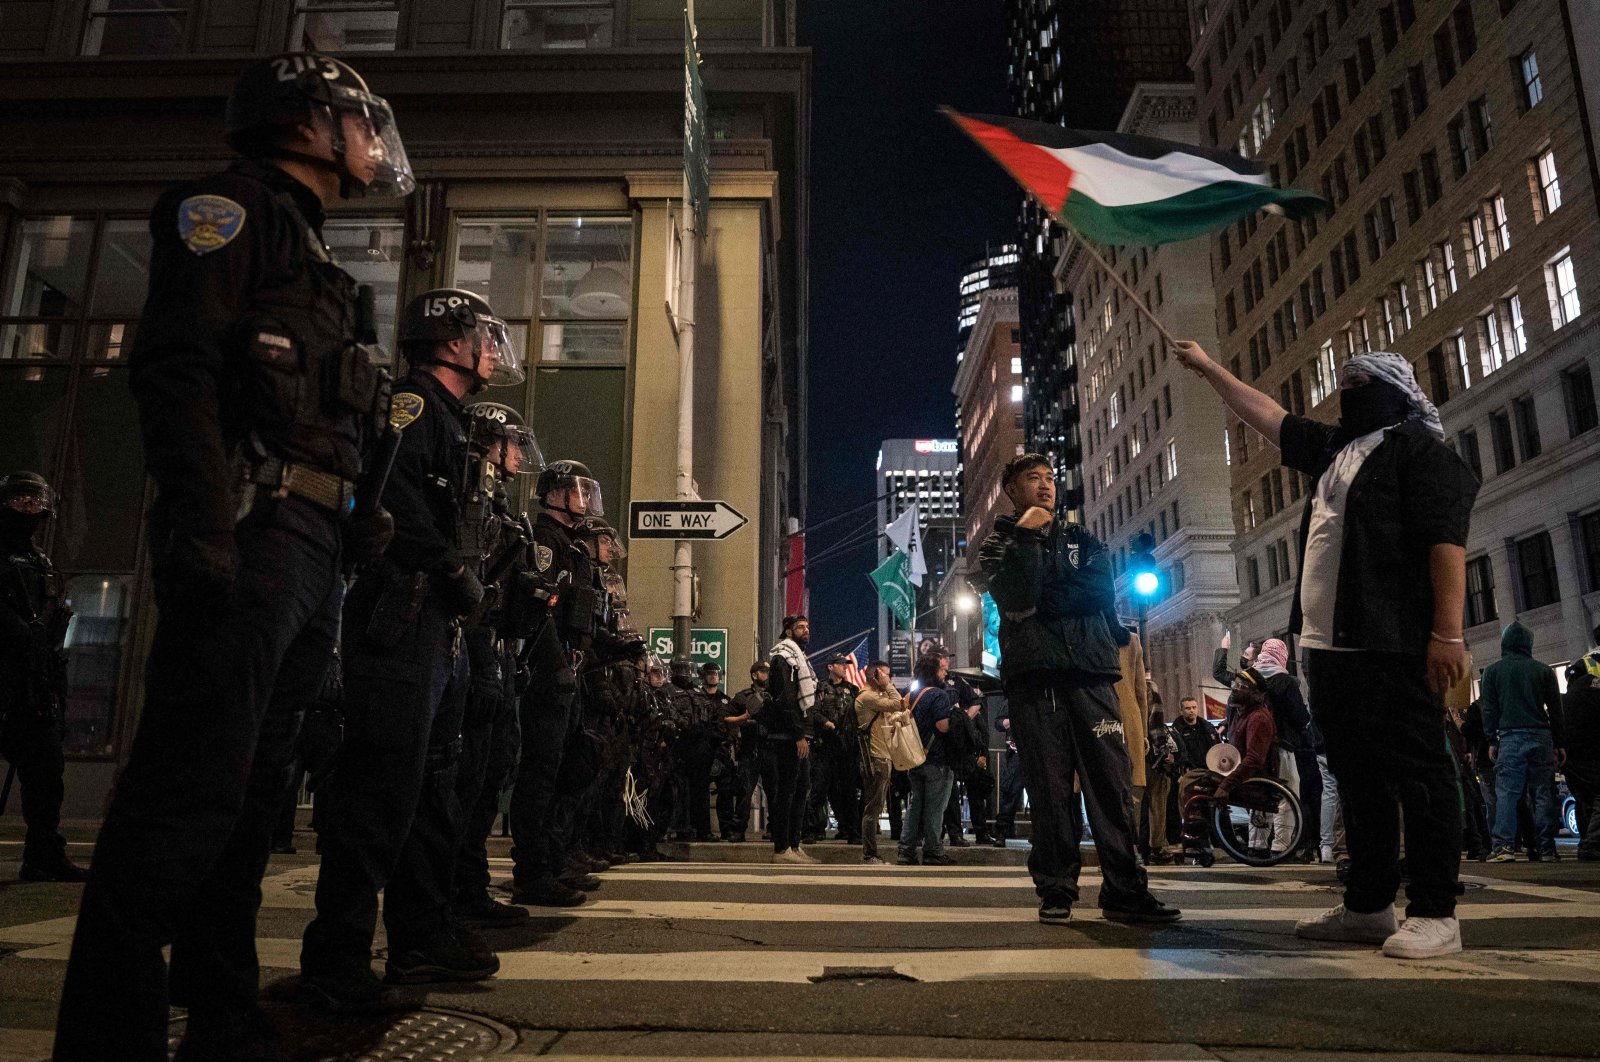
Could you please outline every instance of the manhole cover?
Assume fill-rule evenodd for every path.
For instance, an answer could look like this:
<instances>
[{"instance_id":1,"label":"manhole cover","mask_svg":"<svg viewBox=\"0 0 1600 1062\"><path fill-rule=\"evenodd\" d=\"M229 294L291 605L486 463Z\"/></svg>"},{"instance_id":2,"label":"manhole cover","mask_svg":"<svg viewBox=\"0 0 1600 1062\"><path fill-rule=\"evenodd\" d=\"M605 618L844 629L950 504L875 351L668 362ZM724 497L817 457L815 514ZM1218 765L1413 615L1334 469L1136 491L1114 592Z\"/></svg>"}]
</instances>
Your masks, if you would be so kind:
<instances>
[{"instance_id":1,"label":"manhole cover","mask_svg":"<svg viewBox=\"0 0 1600 1062\"><path fill-rule=\"evenodd\" d=\"M487 1018L439 1008L365 1017L335 1016L293 1005L263 1001L262 1010L277 1027L296 1062L386 1062L403 1059L412 1062L470 1062L506 1053L517 1044L515 1031ZM169 1025L169 1045L175 1049L183 1036L184 1019L176 1017Z\"/></svg>"}]
</instances>

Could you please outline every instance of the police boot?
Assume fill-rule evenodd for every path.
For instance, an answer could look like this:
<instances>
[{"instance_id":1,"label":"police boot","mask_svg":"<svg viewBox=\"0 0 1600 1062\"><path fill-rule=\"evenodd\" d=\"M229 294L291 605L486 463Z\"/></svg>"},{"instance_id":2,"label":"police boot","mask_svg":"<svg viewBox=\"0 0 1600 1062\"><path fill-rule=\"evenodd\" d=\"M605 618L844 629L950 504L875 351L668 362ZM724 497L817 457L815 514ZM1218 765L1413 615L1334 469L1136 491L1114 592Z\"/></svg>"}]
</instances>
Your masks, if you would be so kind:
<instances>
[{"instance_id":1,"label":"police boot","mask_svg":"<svg viewBox=\"0 0 1600 1062\"><path fill-rule=\"evenodd\" d=\"M451 906L456 917L465 924L494 928L516 925L529 921L530 913L521 907L496 901L485 893L468 898L458 899Z\"/></svg>"},{"instance_id":2,"label":"police boot","mask_svg":"<svg viewBox=\"0 0 1600 1062\"><path fill-rule=\"evenodd\" d=\"M19 873L19 880L30 882L87 882L90 872L71 861L65 854L63 840L54 847L43 851L25 854Z\"/></svg>"},{"instance_id":3,"label":"police boot","mask_svg":"<svg viewBox=\"0 0 1600 1062\"><path fill-rule=\"evenodd\" d=\"M603 883L600 878L589 872L590 865L587 859L575 853L564 862L558 881L571 888L587 892L599 889Z\"/></svg>"},{"instance_id":4,"label":"police boot","mask_svg":"<svg viewBox=\"0 0 1600 1062\"><path fill-rule=\"evenodd\" d=\"M488 978L498 971L500 964L497 956L482 940L468 930L458 927L443 927L425 941L392 954L386 965L385 982L392 984L414 984L479 981Z\"/></svg>"},{"instance_id":5,"label":"police boot","mask_svg":"<svg viewBox=\"0 0 1600 1062\"><path fill-rule=\"evenodd\" d=\"M291 1062L292 1057L284 1046L276 1028L258 1008L243 1011L233 1010L191 1010L186 1019L183 1039L173 1057L174 1062Z\"/></svg>"},{"instance_id":6,"label":"police boot","mask_svg":"<svg viewBox=\"0 0 1600 1062\"><path fill-rule=\"evenodd\" d=\"M573 888L551 877L516 884L512 897L513 903L520 905L546 907L571 907L583 904L586 898L584 892Z\"/></svg>"},{"instance_id":7,"label":"police boot","mask_svg":"<svg viewBox=\"0 0 1600 1062\"><path fill-rule=\"evenodd\" d=\"M368 965L364 964L345 970L323 970L315 972L303 972L295 991L296 998L300 1002L331 1013L353 1015L370 1014L393 1009L401 1005L385 987Z\"/></svg>"}]
</instances>

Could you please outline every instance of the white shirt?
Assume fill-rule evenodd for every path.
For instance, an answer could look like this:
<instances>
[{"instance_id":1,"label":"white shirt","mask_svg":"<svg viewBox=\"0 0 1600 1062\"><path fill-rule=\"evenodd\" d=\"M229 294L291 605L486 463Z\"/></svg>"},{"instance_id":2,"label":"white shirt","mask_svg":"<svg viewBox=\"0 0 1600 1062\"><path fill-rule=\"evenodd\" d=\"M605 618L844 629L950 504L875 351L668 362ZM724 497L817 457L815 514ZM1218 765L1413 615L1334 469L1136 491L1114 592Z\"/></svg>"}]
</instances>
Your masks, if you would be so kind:
<instances>
[{"instance_id":1,"label":"white shirt","mask_svg":"<svg viewBox=\"0 0 1600 1062\"><path fill-rule=\"evenodd\" d=\"M1383 440L1386 429L1380 429L1354 439L1341 450L1321 477L1314 495L1302 564L1300 595L1302 622L1299 646L1310 649L1334 650L1334 619L1345 525L1345 505L1350 488L1365 461Z\"/></svg>"}]
</instances>

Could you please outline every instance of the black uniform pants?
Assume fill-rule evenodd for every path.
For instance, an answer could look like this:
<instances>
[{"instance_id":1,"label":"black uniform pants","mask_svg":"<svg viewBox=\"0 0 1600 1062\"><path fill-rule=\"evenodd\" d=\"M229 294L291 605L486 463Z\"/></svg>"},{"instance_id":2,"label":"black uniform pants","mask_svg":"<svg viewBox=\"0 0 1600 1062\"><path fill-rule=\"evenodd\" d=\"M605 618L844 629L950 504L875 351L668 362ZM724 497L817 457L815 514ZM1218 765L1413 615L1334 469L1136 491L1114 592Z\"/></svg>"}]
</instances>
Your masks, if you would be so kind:
<instances>
[{"instance_id":1,"label":"black uniform pants","mask_svg":"<svg viewBox=\"0 0 1600 1062\"><path fill-rule=\"evenodd\" d=\"M1113 683L1059 675L1028 675L1011 683L1007 689L1013 733L1028 784L1032 824L1029 868L1040 898L1069 903L1077 902L1083 820L1074 780L1079 782L1103 876L1099 899L1101 907L1131 905L1148 892L1145 872L1135 861L1133 824L1129 822L1131 766Z\"/></svg>"},{"instance_id":2,"label":"black uniform pants","mask_svg":"<svg viewBox=\"0 0 1600 1062\"><path fill-rule=\"evenodd\" d=\"M457 647L453 619L430 595L405 633L385 646L367 635L380 594L387 588L382 580L366 574L355 584L344 612L345 735L335 763L318 794L317 814L322 858L315 898L317 915L304 932L301 965L305 974L344 977L369 966L381 891L390 956L427 942L450 924L449 906L459 815L456 791L457 764L469 673L466 654Z\"/></svg>"},{"instance_id":3,"label":"black uniform pants","mask_svg":"<svg viewBox=\"0 0 1600 1062\"><path fill-rule=\"evenodd\" d=\"M859 841L862 794L861 774L854 745L855 737L853 733L846 737L832 740L828 752L828 800L838 827L838 834L844 840ZM845 746L847 740L851 747Z\"/></svg>"},{"instance_id":4,"label":"black uniform pants","mask_svg":"<svg viewBox=\"0 0 1600 1062\"><path fill-rule=\"evenodd\" d=\"M198 593L191 579L157 576L159 616L147 668L145 701L136 737L100 833L82 902L62 996L55 1052L56 1059L132 1062L167 1059L168 980L161 948L172 945L172 1000L195 1010L243 1010L255 1005L259 979L254 929L273 822L288 775L299 719L322 688L337 635L343 587L338 527L333 518L296 499L259 506L236 529L240 563L230 594Z\"/></svg>"},{"instance_id":5,"label":"black uniform pants","mask_svg":"<svg viewBox=\"0 0 1600 1062\"><path fill-rule=\"evenodd\" d=\"M535 642L531 662L533 678L519 705L521 752L509 810L515 883L523 885L558 875L565 854L558 814L558 778L567 741L580 724L576 674L568 664L552 624L547 623Z\"/></svg>"},{"instance_id":6,"label":"black uniform pants","mask_svg":"<svg viewBox=\"0 0 1600 1062\"><path fill-rule=\"evenodd\" d=\"M1023 805L1025 788L1022 759L1019 753L1008 749L1003 755L1001 771L1000 801L995 820L995 835L1001 838L1009 838L1015 835L1015 817Z\"/></svg>"},{"instance_id":7,"label":"black uniform pants","mask_svg":"<svg viewBox=\"0 0 1600 1062\"><path fill-rule=\"evenodd\" d=\"M732 752L722 753L729 757L717 782L717 814L721 836L726 839L745 834L748 829L753 792L760 778L758 744L754 738L745 739Z\"/></svg>"},{"instance_id":8,"label":"black uniform pants","mask_svg":"<svg viewBox=\"0 0 1600 1062\"><path fill-rule=\"evenodd\" d=\"M64 760L62 720L55 711L39 711L29 705L13 702L3 706L6 713L0 728L0 756L15 769L17 782L20 786L20 809L26 828L23 857L25 862L48 865L60 859L66 843L58 831L64 797ZM0 682L0 696L13 697L15 691L27 688L26 674L11 674L8 667Z\"/></svg>"},{"instance_id":9,"label":"black uniform pants","mask_svg":"<svg viewBox=\"0 0 1600 1062\"><path fill-rule=\"evenodd\" d=\"M1462 833L1461 797L1457 769L1448 746L1442 701L1429 689L1424 656L1398 653L1306 651L1313 716L1324 735L1329 768L1338 781L1351 862L1343 899L1348 910L1360 913L1378 912L1394 902L1400 885L1400 819L1403 810L1407 877L1408 917L1452 917L1455 909Z\"/></svg>"},{"instance_id":10,"label":"black uniform pants","mask_svg":"<svg viewBox=\"0 0 1600 1062\"><path fill-rule=\"evenodd\" d=\"M711 769L715 760L718 743L716 734L697 727L681 736L674 747L675 771L680 804L679 814L675 815L675 825L691 832L696 840L706 840L712 837L710 814L711 786Z\"/></svg>"},{"instance_id":11,"label":"black uniform pants","mask_svg":"<svg viewBox=\"0 0 1600 1062\"><path fill-rule=\"evenodd\" d=\"M968 806L972 828L977 837L983 838L989 835L994 782L993 776L975 763L957 773L957 785L953 786L945 817L945 827L952 840L960 836L962 831L961 803L964 795Z\"/></svg>"},{"instance_id":12,"label":"black uniform pants","mask_svg":"<svg viewBox=\"0 0 1600 1062\"><path fill-rule=\"evenodd\" d=\"M501 790L515 763L517 747L514 689L515 658L502 649L491 629L479 628L465 635L471 677L462 726L462 748L457 781L457 798L461 814L452 897L461 904L485 899L490 882L486 842L498 813Z\"/></svg>"}]
</instances>

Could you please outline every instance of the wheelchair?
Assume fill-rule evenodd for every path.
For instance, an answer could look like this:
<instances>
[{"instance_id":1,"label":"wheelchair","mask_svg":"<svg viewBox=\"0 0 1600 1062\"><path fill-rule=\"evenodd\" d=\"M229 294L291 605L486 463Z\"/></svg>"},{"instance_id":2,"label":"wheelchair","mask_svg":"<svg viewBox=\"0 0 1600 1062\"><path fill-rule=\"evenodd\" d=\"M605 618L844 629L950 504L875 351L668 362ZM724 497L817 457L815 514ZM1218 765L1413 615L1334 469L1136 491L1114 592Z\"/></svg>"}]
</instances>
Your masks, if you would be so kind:
<instances>
[{"instance_id":1,"label":"wheelchair","mask_svg":"<svg viewBox=\"0 0 1600 1062\"><path fill-rule=\"evenodd\" d=\"M1209 794L1195 794L1189 801L1203 801L1210 805L1203 819L1212 841L1237 863L1258 867L1274 866L1286 861L1297 849L1306 829L1303 810L1297 794L1276 778L1263 776L1244 781L1232 789L1224 802ZM1198 865L1208 867L1215 863L1215 853L1209 848L1191 848L1186 815L1184 856L1195 860ZM1265 837L1266 847L1251 845L1252 832L1258 841ZM1277 819L1281 816L1287 819L1286 827L1275 830Z\"/></svg>"}]
</instances>

